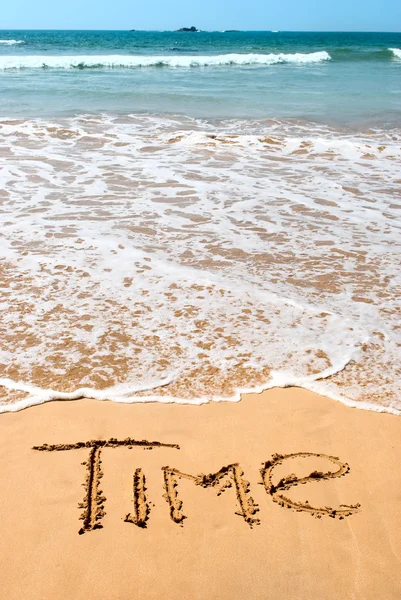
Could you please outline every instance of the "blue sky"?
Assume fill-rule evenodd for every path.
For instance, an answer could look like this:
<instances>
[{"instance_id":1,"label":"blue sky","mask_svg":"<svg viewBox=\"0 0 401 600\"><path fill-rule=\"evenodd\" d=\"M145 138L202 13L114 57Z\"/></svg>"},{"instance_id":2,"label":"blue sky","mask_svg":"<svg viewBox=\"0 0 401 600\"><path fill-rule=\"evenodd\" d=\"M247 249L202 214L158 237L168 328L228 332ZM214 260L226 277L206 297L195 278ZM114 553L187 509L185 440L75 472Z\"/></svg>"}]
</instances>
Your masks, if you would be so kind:
<instances>
[{"instance_id":1,"label":"blue sky","mask_svg":"<svg viewBox=\"0 0 401 600\"><path fill-rule=\"evenodd\" d=\"M193 25L206 30L236 29L267 30L335 30L358 31L401 31L401 0L197 0L4 0L0 13L0 29L167 29L175 29L182 26Z\"/></svg>"}]
</instances>

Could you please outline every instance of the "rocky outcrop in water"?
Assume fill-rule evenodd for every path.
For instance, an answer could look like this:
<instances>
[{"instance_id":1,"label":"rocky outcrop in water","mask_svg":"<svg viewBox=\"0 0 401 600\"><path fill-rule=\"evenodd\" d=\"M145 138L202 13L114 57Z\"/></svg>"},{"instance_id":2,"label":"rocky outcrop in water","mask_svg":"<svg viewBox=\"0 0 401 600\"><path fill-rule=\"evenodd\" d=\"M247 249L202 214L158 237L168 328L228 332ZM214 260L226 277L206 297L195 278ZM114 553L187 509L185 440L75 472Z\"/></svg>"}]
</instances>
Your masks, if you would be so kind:
<instances>
[{"instance_id":1,"label":"rocky outcrop in water","mask_svg":"<svg viewBox=\"0 0 401 600\"><path fill-rule=\"evenodd\" d=\"M199 30L194 26L190 27L191 28L184 27L177 30L179 32L198 32Z\"/></svg>"}]
</instances>

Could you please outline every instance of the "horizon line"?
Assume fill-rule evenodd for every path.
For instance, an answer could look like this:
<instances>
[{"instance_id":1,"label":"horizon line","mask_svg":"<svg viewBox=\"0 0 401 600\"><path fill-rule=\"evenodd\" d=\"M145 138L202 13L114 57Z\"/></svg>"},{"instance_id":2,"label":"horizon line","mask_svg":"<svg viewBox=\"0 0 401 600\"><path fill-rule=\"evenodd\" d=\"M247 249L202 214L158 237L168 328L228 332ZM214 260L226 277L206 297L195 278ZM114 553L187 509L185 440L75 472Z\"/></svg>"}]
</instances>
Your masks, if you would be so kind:
<instances>
[{"instance_id":1,"label":"horizon line","mask_svg":"<svg viewBox=\"0 0 401 600\"><path fill-rule=\"evenodd\" d=\"M252 32L259 33L367 33L387 33L394 34L401 33L401 29L392 31L386 30L355 30L351 29L333 30L316 29L312 30L302 29L281 29L277 30L261 29L230 29L226 30L218 29L198 29L197 32L204 33L227 33L231 32L244 33ZM128 32L132 33L139 32L155 32L160 33L169 32L173 33L177 32L184 33L176 29L100 29L94 28L90 29L64 28L45 28L41 29L35 28L0 28L1 32L10 31L58 31L85 32L89 31L104 32Z\"/></svg>"}]
</instances>

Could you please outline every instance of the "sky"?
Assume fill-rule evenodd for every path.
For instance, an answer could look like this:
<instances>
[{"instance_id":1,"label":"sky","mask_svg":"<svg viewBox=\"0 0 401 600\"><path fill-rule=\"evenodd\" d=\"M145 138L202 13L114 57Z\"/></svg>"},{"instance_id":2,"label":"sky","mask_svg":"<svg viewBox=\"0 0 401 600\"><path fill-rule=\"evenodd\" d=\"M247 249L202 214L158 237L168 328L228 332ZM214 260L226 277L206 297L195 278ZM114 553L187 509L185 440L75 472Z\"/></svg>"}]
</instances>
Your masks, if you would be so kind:
<instances>
[{"instance_id":1,"label":"sky","mask_svg":"<svg viewBox=\"0 0 401 600\"><path fill-rule=\"evenodd\" d=\"M0 15L0 29L128 29L173 30L180 27L194 25L200 29L209 30L239 29L243 30L348 31L401 31L401 0L131 0L3 0Z\"/></svg>"}]
</instances>

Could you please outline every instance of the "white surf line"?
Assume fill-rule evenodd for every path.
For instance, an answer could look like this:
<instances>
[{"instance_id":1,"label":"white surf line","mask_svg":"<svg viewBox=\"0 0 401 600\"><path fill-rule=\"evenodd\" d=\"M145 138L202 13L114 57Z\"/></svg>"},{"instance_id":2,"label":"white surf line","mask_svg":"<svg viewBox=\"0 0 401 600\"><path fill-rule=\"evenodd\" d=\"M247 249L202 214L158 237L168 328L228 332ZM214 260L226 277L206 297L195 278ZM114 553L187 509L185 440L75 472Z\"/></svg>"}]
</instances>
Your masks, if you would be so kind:
<instances>
[{"instance_id":1,"label":"white surf line","mask_svg":"<svg viewBox=\"0 0 401 600\"><path fill-rule=\"evenodd\" d=\"M269 65L282 64L310 64L319 63L331 60L331 56L325 50L320 52L287 54L281 53L259 54L255 53L247 54L232 54L193 56L189 55L180 57L167 55L138 56L132 55L62 55L52 56L40 55L6 56L0 57L0 70L19 69L41 69L45 68L56 69L115 68L139 68L154 67L187 68L201 67Z\"/></svg>"},{"instance_id":2,"label":"white surf line","mask_svg":"<svg viewBox=\"0 0 401 600\"><path fill-rule=\"evenodd\" d=\"M145 392L160 387L165 387L177 379L177 373L150 386L128 387L123 384L97 391L91 388L80 388L72 392L59 392L55 390L48 390L24 383L18 383L6 378L0 378L0 385L12 389L30 393L34 391L37 393L15 403L0 406L0 414L11 412L17 412L30 407L53 401L73 401L83 399L89 399L129 404L153 402L151 403L201 405L213 402L239 402L244 394L260 394L268 389L294 387L303 388L343 404L351 408L362 409L380 413L386 413L401 416L401 410L367 402L360 402L350 399L330 390L330 392L319 383L345 369L352 359L351 353L343 361L341 365L330 367L319 373L302 377L285 372L273 371L270 381L263 385L250 388L237 388L233 396L229 397L204 397L192 400L178 397L153 395L141 396L133 396L139 392ZM126 391L122 392L125 387Z\"/></svg>"},{"instance_id":3,"label":"white surf line","mask_svg":"<svg viewBox=\"0 0 401 600\"><path fill-rule=\"evenodd\" d=\"M0 405L0 414L8 412L17 412L29 407L42 404L53 401L73 401L83 399L90 399L104 401L112 401L118 403L131 403L136 400L131 399L133 394L141 392L146 392L159 387L164 387L172 383L177 377L177 373L174 374L151 385L141 386L135 387L122 384L101 390L96 390L92 388L79 388L72 392L61 392L56 390L41 388L37 386L11 380L7 378L0 378L0 385L10 390L22 391L28 393L28 397L13 403L4 405Z\"/></svg>"}]
</instances>

